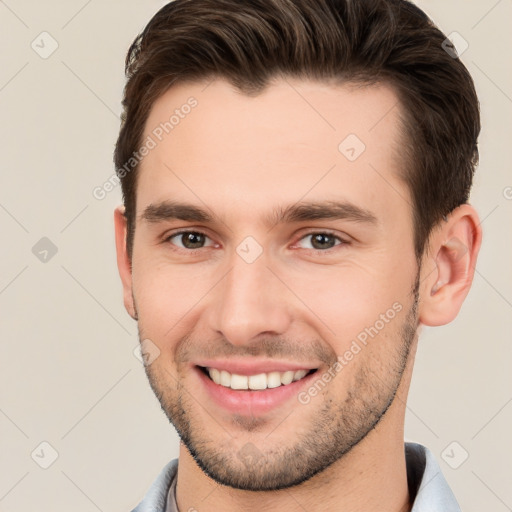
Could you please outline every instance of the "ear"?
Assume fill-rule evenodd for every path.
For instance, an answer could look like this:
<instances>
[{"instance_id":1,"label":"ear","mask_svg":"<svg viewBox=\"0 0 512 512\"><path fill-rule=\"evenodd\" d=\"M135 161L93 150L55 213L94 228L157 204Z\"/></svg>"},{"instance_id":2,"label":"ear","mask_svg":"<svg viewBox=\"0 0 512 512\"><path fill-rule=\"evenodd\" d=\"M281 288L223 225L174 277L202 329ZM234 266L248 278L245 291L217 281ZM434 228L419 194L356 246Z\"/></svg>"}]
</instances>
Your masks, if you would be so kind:
<instances>
[{"instance_id":1,"label":"ear","mask_svg":"<svg viewBox=\"0 0 512 512\"><path fill-rule=\"evenodd\" d=\"M481 243L482 231L477 213L473 207L467 203L456 208L433 232L429 240L428 248L423 256L421 277L419 313L419 322L428 326L444 325L455 319L472 284L477 258Z\"/></svg>"},{"instance_id":2,"label":"ear","mask_svg":"<svg viewBox=\"0 0 512 512\"><path fill-rule=\"evenodd\" d=\"M133 299L132 286L132 279L131 262L127 252L126 242L127 228L127 220L124 214L124 206L118 206L114 212L114 218L117 260L117 264L123 287L124 305L129 315L136 320L137 316Z\"/></svg>"}]
</instances>

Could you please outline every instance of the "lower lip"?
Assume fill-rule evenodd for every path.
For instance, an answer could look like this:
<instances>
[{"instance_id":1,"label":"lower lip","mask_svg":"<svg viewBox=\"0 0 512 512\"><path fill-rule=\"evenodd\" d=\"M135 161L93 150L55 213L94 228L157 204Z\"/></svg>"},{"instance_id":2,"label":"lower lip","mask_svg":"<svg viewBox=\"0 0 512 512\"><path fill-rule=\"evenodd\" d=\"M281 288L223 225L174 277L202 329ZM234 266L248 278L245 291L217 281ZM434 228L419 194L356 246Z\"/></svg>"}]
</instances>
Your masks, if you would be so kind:
<instances>
[{"instance_id":1,"label":"lower lip","mask_svg":"<svg viewBox=\"0 0 512 512\"><path fill-rule=\"evenodd\" d=\"M313 372L302 379L293 382L287 385L282 385L275 388L268 388L264 390L236 390L214 383L203 371L196 367L195 370L209 395L215 403L231 413L250 416L257 416L265 414L282 405L291 398L297 398L300 389L306 386L314 377L317 372Z\"/></svg>"}]
</instances>

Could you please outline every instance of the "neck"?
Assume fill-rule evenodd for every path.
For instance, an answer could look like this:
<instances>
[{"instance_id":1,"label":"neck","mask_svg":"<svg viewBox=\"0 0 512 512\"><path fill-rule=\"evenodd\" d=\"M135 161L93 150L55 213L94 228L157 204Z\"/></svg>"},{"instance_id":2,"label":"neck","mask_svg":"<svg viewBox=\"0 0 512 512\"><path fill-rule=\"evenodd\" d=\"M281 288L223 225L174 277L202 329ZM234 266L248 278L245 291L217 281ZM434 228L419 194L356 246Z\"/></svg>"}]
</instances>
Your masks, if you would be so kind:
<instances>
[{"instance_id":1,"label":"neck","mask_svg":"<svg viewBox=\"0 0 512 512\"><path fill-rule=\"evenodd\" d=\"M392 411L393 405L380 423L367 437L342 458L321 473L300 485L276 491L259 492L238 490L218 484L204 473L197 465L185 447L181 444L180 451L176 494L179 511L199 510L205 512L222 510L226 512L233 512L241 510L256 511L307 510L313 512L321 511L352 512L363 510L367 512L409 512L411 508L408 491L403 436L403 429L391 429L384 421Z\"/></svg>"},{"instance_id":2,"label":"neck","mask_svg":"<svg viewBox=\"0 0 512 512\"><path fill-rule=\"evenodd\" d=\"M325 470L300 485L276 491L257 492L234 489L217 483L202 471L182 443L180 449L176 494L179 511L214 512L221 510L225 512L251 511L266 512L289 510L307 510L311 512L360 512L410 512L412 505L409 496L404 448L404 423L406 403L416 346L414 345L405 371L393 402L376 427L357 445L340 459Z\"/></svg>"}]
</instances>

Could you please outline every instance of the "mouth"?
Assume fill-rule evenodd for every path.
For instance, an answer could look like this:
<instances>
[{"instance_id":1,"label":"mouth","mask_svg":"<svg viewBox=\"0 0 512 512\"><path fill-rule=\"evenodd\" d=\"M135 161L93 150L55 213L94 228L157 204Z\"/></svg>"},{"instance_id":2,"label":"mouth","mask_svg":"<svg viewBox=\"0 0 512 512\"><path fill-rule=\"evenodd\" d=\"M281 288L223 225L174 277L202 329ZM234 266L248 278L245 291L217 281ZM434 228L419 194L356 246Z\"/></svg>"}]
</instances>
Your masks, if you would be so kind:
<instances>
[{"instance_id":1,"label":"mouth","mask_svg":"<svg viewBox=\"0 0 512 512\"><path fill-rule=\"evenodd\" d=\"M288 386L295 382L301 381L317 371L317 369L300 369L298 370L276 371L251 375L242 375L211 367L206 367L198 366L198 369L208 378L216 384L223 387L238 391L260 391Z\"/></svg>"},{"instance_id":2,"label":"mouth","mask_svg":"<svg viewBox=\"0 0 512 512\"><path fill-rule=\"evenodd\" d=\"M198 392L203 393L206 398L205 405L210 404L211 414L226 418L232 418L233 416L262 417L269 415L281 414L284 407L303 407L298 399L299 393L312 384L323 367L319 365L274 359L266 359L255 357L247 358L239 358L221 359L196 361L192 366L191 378L197 378ZM222 416L227 412L230 416Z\"/></svg>"}]
</instances>

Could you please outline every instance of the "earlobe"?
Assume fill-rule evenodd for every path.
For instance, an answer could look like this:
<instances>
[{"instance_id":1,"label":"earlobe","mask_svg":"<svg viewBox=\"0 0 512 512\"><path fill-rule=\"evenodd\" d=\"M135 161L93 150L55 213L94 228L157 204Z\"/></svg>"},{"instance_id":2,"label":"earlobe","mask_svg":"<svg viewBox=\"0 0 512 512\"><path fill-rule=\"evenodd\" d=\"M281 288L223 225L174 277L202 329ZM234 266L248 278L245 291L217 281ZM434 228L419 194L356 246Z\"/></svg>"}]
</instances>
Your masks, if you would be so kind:
<instances>
[{"instance_id":1,"label":"earlobe","mask_svg":"<svg viewBox=\"0 0 512 512\"><path fill-rule=\"evenodd\" d=\"M123 206L120 206L115 209L114 214L115 237L116 243L117 263L119 272L123 287L124 304L128 313L132 318L137 319L136 311L133 296L131 262L127 250L126 244L127 224Z\"/></svg>"},{"instance_id":2,"label":"earlobe","mask_svg":"<svg viewBox=\"0 0 512 512\"><path fill-rule=\"evenodd\" d=\"M476 211L469 204L464 204L455 209L441 225L431 236L428 261L422 265L422 276L421 297L419 313L419 320L423 325L434 326L445 325L453 320L457 315L471 287L482 235L480 223Z\"/></svg>"}]
</instances>

